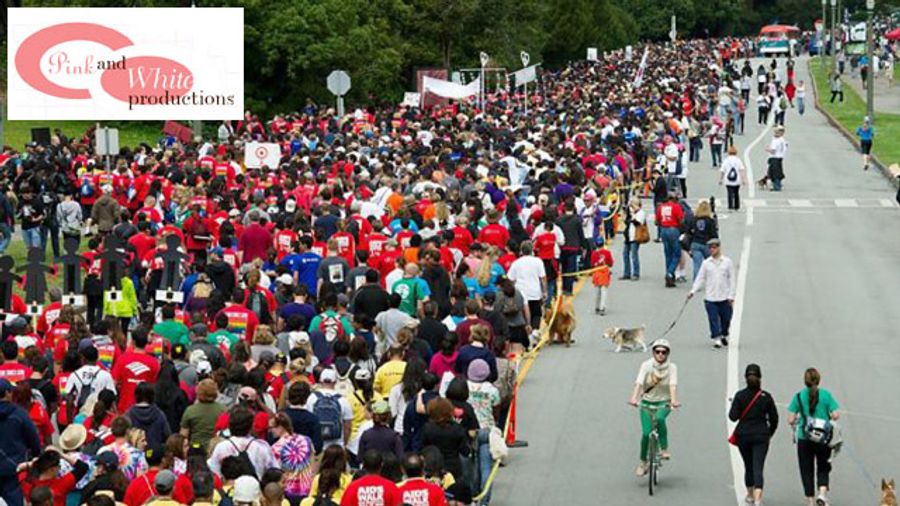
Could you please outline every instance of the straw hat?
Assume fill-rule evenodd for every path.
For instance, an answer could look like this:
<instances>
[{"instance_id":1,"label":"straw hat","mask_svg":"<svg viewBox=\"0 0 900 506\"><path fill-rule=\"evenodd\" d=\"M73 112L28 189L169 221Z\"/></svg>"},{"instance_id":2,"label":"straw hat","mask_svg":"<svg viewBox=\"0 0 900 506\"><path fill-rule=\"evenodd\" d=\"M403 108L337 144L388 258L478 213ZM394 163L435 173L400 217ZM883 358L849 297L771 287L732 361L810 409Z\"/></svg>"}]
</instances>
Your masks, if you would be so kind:
<instances>
[{"instance_id":1,"label":"straw hat","mask_svg":"<svg viewBox=\"0 0 900 506\"><path fill-rule=\"evenodd\" d=\"M87 430L82 424L70 424L63 432L60 437L60 448L65 451L73 451L78 449L84 444L87 437Z\"/></svg>"}]
</instances>

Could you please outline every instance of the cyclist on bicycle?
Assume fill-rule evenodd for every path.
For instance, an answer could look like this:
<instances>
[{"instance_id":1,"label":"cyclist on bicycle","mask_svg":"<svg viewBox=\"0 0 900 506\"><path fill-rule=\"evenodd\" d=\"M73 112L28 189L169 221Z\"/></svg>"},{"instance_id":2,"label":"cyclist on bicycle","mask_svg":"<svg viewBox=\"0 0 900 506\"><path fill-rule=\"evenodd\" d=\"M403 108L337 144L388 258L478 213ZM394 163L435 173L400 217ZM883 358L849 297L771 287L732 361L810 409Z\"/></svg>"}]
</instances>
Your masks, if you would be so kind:
<instances>
[{"instance_id":1,"label":"cyclist on bicycle","mask_svg":"<svg viewBox=\"0 0 900 506\"><path fill-rule=\"evenodd\" d=\"M668 459L672 456L668 450L668 443L666 419L672 409L680 406L677 395L677 366L668 359L671 349L669 342L664 339L657 339L651 346L653 356L641 364L629 404L636 407L640 405L640 417L642 428L640 462L636 470L636 475L643 476L648 472L648 444L653 425L650 410L656 410L656 416L661 458Z\"/></svg>"}]
</instances>

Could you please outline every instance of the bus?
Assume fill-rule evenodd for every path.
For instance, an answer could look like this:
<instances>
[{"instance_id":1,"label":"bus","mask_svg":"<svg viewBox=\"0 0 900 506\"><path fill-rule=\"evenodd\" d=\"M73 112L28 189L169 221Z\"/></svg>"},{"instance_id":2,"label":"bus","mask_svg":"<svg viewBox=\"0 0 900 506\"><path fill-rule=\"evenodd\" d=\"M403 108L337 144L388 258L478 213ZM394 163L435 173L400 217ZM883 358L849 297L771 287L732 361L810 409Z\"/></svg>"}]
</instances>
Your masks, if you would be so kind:
<instances>
[{"instance_id":1,"label":"bus","mask_svg":"<svg viewBox=\"0 0 900 506\"><path fill-rule=\"evenodd\" d=\"M790 56L796 53L796 45L801 33L798 27L786 25L767 25L760 30L759 39L759 52L761 56L774 56L781 55Z\"/></svg>"}]
</instances>

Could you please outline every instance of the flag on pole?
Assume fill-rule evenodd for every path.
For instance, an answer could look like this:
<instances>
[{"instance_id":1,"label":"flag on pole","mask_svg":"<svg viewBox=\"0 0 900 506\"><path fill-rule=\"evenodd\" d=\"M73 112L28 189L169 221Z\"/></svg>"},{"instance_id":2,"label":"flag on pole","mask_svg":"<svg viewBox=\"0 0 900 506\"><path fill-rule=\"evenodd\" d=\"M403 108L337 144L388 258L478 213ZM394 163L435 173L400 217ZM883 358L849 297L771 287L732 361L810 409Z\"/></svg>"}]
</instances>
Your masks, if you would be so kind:
<instances>
[{"instance_id":1,"label":"flag on pole","mask_svg":"<svg viewBox=\"0 0 900 506\"><path fill-rule=\"evenodd\" d=\"M635 77L632 87L633 89L637 89L641 86L646 66L647 58L648 54L649 46L646 46L644 52L637 71Z\"/></svg>"}]
</instances>

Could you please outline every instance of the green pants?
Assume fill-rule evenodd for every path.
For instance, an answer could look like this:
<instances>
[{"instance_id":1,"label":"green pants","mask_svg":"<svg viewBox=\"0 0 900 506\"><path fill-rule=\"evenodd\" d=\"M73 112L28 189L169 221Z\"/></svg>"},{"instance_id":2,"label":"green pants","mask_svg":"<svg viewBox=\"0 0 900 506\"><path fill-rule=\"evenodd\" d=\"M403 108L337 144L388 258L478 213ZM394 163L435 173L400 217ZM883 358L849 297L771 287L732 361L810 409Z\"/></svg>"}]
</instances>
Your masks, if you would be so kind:
<instances>
[{"instance_id":1,"label":"green pants","mask_svg":"<svg viewBox=\"0 0 900 506\"><path fill-rule=\"evenodd\" d=\"M644 407L656 408L657 428L660 450L664 450L668 448L666 419L672 410L667 406L668 401L655 402L641 401L640 418L642 429L640 456L641 461L647 461L648 453L649 436L652 429L651 415Z\"/></svg>"}]
</instances>

